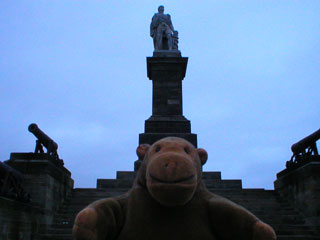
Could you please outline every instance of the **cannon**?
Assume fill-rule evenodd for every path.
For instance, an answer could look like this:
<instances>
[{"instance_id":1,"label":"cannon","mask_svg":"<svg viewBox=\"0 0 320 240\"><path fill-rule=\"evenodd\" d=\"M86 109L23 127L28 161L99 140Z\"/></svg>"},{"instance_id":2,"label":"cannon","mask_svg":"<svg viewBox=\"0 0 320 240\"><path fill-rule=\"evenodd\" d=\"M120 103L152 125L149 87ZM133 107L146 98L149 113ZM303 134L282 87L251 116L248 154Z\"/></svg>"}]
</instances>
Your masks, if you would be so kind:
<instances>
[{"instance_id":1,"label":"cannon","mask_svg":"<svg viewBox=\"0 0 320 240\"><path fill-rule=\"evenodd\" d=\"M0 162L0 196L6 197L12 199L19 201L26 202L30 202L30 195L25 192L22 186L23 179L24 179L22 174L5 163Z\"/></svg>"},{"instance_id":2,"label":"cannon","mask_svg":"<svg viewBox=\"0 0 320 240\"><path fill-rule=\"evenodd\" d=\"M34 123L33 123L29 125L28 130L37 138L36 142L35 153L44 153L43 146L47 149L47 154L53 157L54 161L60 165L62 164L63 166L63 160L59 159L58 152L57 154L58 144L55 142L48 136Z\"/></svg>"},{"instance_id":3,"label":"cannon","mask_svg":"<svg viewBox=\"0 0 320 240\"><path fill-rule=\"evenodd\" d=\"M318 149L317 151L316 141L320 139L320 129L318 129L318 130L296 143L291 146L291 149L294 155L305 154L312 154L313 151L314 155L318 155ZM307 149L307 153L306 151Z\"/></svg>"},{"instance_id":4,"label":"cannon","mask_svg":"<svg viewBox=\"0 0 320 240\"><path fill-rule=\"evenodd\" d=\"M51 155L57 152L58 147L57 143L56 143L48 136L34 123L33 123L29 125L28 130L32 133L33 133L36 138L38 139L36 142L35 154L36 153L44 153L43 148L43 146L46 147L47 151L47 153Z\"/></svg>"},{"instance_id":5,"label":"cannon","mask_svg":"<svg viewBox=\"0 0 320 240\"><path fill-rule=\"evenodd\" d=\"M318 130L306 137L291 146L291 150L293 153L292 157L291 157L290 161L287 161L286 166L287 168L291 168L300 163L309 156L314 155L319 156L318 151L316 143L320 138L320 129L318 129Z\"/></svg>"}]
</instances>

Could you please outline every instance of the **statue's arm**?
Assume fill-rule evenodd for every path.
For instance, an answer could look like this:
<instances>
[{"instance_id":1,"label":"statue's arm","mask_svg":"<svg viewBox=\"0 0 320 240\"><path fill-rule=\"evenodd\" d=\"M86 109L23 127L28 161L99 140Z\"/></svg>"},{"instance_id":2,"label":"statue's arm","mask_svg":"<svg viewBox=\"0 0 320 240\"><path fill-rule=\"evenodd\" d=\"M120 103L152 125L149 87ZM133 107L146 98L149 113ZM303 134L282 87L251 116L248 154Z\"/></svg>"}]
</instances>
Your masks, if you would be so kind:
<instances>
[{"instance_id":1,"label":"statue's arm","mask_svg":"<svg viewBox=\"0 0 320 240\"><path fill-rule=\"evenodd\" d=\"M80 212L78 214L76 217L73 228L73 234L74 240L99 240L114 239L117 235L121 227L123 219L122 209L118 201L112 198L107 199L103 199L95 202L91 204Z\"/></svg>"},{"instance_id":2,"label":"statue's arm","mask_svg":"<svg viewBox=\"0 0 320 240\"><path fill-rule=\"evenodd\" d=\"M240 206L224 198L220 197L214 197L209 200L209 208L211 224L214 233L219 237L223 239L254 240L276 240L276 235L273 229L268 225L264 223L247 210Z\"/></svg>"},{"instance_id":3,"label":"statue's arm","mask_svg":"<svg viewBox=\"0 0 320 240\"><path fill-rule=\"evenodd\" d=\"M173 33L174 29L171 19L171 17L168 13L168 18L169 26Z\"/></svg>"},{"instance_id":4,"label":"statue's arm","mask_svg":"<svg viewBox=\"0 0 320 240\"><path fill-rule=\"evenodd\" d=\"M156 13L152 18L150 26L150 36L153 37L155 32L155 28L156 18Z\"/></svg>"}]
</instances>

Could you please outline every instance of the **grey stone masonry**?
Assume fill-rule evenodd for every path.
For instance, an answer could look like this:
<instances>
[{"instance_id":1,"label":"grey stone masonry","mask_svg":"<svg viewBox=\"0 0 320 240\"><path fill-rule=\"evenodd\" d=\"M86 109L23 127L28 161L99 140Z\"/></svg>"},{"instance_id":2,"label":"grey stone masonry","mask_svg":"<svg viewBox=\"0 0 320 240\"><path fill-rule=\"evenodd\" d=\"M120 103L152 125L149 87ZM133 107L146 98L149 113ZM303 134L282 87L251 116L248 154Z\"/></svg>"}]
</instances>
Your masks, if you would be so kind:
<instances>
[{"instance_id":1,"label":"grey stone masonry","mask_svg":"<svg viewBox=\"0 0 320 240\"><path fill-rule=\"evenodd\" d=\"M155 55L154 57L147 57L147 70L148 78L152 80L153 88L152 115L150 118L145 121L145 132L139 135L139 144L145 143L152 144L159 139L170 136L180 137L185 139L192 143L197 148L197 135L192 133L191 132L191 122L183 116L182 84L182 80L184 79L186 72L188 58L179 56L179 55L175 57L171 56L166 57L165 55L161 57Z\"/></svg>"},{"instance_id":2,"label":"grey stone masonry","mask_svg":"<svg viewBox=\"0 0 320 240\"><path fill-rule=\"evenodd\" d=\"M242 188L241 180L229 180L221 179L221 172L203 172L202 178L209 191L225 197L241 205L251 211L263 221L271 225L276 231L278 240L320 240L320 235L313 226L305 223L303 216L290 205L287 199L283 199L275 190L253 189L246 189ZM72 240L72 227L76 214L92 202L101 199L121 195L126 193L130 188L136 176L136 172L130 171L118 171L116 179L98 179L97 184L97 188L77 188L73 190L68 201L66 201L56 214L53 223L45 234L41 235L38 240Z\"/></svg>"},{"instance_id":3,"label":"grey stone masonry","mask_svg":"<svg viewBox=\"0 0 320 240\"><path fill-rule=\"evenodd\" d=\"M289 200L293 205L297 209L305 216L305 220L310 224L314 224L320 228L320 164L320 156L309 156L310 160L304 165L296 169L289 171L287 169L277 174L277 179L274 183L275 189L283 197Z\"/></svg>"},{"instance_id":4,"label":"grey stone masonry","mask_svg":"<svg viewBox=\"0 0 320 240\"><path fill-rule=\"evenodd\" d=\"M153 81L153 101L152 116L182 116L182 81L185 76L187 66L188 58L184 57L147 57L147 70L148 78Z\"/></svg>"},{"instance_id":5,"label":"grey stone masonry","mask_svg":"<svg viewBox=\"0 0 320 240\"><path fill-rule=\"evenodd\" d=\"M39 230L41 223L41 217L44 213L43 210L28 203L24 203L13 200L8 198L0 197L0 240L21 240L19 239L27 240L34 240Z\"/></svg>"},{"instance_id":6,"label":"grey stone masonry","mask_svg":"<svg viewBox=\"0 0 320 240\"><path fill-rule=\"evenodd\" d=\"M73 188L74 182L69 171L63 166L55 164L55 159L49 155L44 153L11 153L10 159L6 163L23 174L24 178L23 187L25 191L31 195L31 204L36 207L40 208L43 212L40 222L44 228L52 222L54 214L64 202L67 197L71 192Z\"/></svg>"},{"instance_id":7,"label":"grey stone masonry","mask_svg":"<svg viewBox=\"0 0 320 240\"><path fill-rule=\"evenodd\" d=\"M137 173L132 171L117 171L117 178L115 179L97 179L97 189L127 189L132 187L132 185ZM202 179L205 184L208 188L223 189L242 189L242 181L238 179L232 180L225 180L221 179L221 172L203 172Z\"/></svg>"}]
</instances>

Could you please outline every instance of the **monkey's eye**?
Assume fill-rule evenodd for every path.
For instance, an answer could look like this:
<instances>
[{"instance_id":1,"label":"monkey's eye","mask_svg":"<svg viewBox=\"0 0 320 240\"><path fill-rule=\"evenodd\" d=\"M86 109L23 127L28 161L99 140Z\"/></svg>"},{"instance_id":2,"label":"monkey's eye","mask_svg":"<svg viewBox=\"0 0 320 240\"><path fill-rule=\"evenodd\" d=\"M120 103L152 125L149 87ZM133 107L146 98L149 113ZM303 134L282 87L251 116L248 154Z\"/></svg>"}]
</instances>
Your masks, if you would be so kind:
<instances>
[{"instance_id":1,"label":"monkey's eye","mask_svg":"<svg viewBox=\"0 0 320 240\"><path fill-rule=\"evenodd\" d=\"M190 153L190 149L187 147L185 147L184 150L188 155Z\"/></svg>"},{"instance_id":2,"label":"monkey's eye","mask_svg":"<svg viewBox=\"0 0 320 240\"><path fill-rule=\"evenodd\" d=\"M161 150L161 146L157 145L159 146L156 146L155 152L159 152Z\"/></svg>"}]
</instances>

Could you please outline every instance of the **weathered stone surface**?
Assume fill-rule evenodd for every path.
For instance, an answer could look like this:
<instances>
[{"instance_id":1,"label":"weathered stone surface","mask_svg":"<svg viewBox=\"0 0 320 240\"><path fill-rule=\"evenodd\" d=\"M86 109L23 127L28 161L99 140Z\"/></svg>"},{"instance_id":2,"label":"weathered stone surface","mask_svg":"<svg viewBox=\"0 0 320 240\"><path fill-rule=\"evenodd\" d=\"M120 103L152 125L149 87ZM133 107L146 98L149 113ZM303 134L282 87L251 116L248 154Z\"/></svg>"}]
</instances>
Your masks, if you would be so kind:
<instances>
[{"instance_id":1,"label":"weathered stone surface","mask_svg":"<svg viewBox=\"0 0 320 240\"><path fill-rule=\"evenodd\" d=\"M161 81L162 80L168 80L166 81L173 80L183 80L185 76L186 72L187 65L188 59L187 57L147 57L147 74L149 79L158 81L157 80Z\"/></svg>"},{"instance_id":2,"label":"weathered stone surface","mask_svg":"<svg viewBox=\"0 0 320 240\"><path fill-rule=\"evenodd\" d=\"M179 137L185 139L191 143L196 147L197 147L197 136L196 134L188 133L141 133L143 134L139 134L139 143L141 144L146 143L150 144L150 145L159 140L163 138L172 136L175 137Z\"/></svg>"},{"instance_id":3,"label":"weathered stone surface","mask_svg":"<svg viewBox=\"0 0 320 240\"><path fill-rule=\"evenodd\" d=\"M293 240L320 239L319 235L312 226L306 225L302 215L292 207L286 199L281 198L275 190L253 189L243 189L241 185L241 180L229 180L221 179L221 172L204 172L202 177L204 182L210 191L223 196L243 206L251 211L264 221L271 225L275 230L279 240ZM58 240L59 239L72 240L71 231L75 215L87 205L96 200L117 195L123 194L130 188L116 188L112 187L89 189L74 189L71 196L70 200L66 202L56 215L54 222L45 236L49 238L40 238L47 239ZM109 183L126 180L133 182L136 172L118 171L116 179L109 179Z\"/></svg>"},{"instance_id":4,"label":"weathered stone surface","mask_svg":"<svg viewBox=\"0 0 320 240\"><path fill-rule=\"evenodd\" d=\"M169 116L168 118L167 116L168 120L162 119L154 116L149 118L149 119L145 121L145 133L190 133L191 131L191 126L190 121L186 119L181 117L181 119L179 120L175 120L173 116L171 120Z\"/></svg>"},{"instance_id":5,"label":"weathered stone surface","mask_svg":"<svg viewBox=\"0 0 320 240\"><path fill-rule=\"evenodd\" d=\"M33 240L39 231L42 224L41 219L46 213L38 207L36 207L30 204L23 203L6 198L0 197L0 239L7 240L17 240L21 239L26 240Z\"/></svg>"},{"instance_id":6,"label":"weathered stone surface","mask_svg":"<svg viewBox=\"0 0 320 240\"><path fill-rule=\"evenodd\" d=\"M275 188L280 194L282 196L287 199L300 211L305 215L307 223L313 224L320 225L320 162L311 162L297 169L290 171L282 172L277 175L277 179L274 183Z\"/></svg>"},{"instance_id":7,"label":"weathered stone surface","mask_svg":"<svg viewBox=\"0 0 320 240\"><path fill-rule=\"evenodd\" d=\"M191 126L190 121L183 116L182 85L182 81L185 77L188 59L185 57L161 57L161 51L157 51L158 57L147 57L147 71L149 79L152 80L153 86L153 93L152 116L145 121L145 132L139 135L139 144L147 143L152 144L158 140L165 137L172 136L184 138L190 142L197 148L197 135L192 133L191 132ZM135 171L139 165L137 161L135 165Z\"/></svg>"},{"instance_id":8,"label":"weathered stone surface","mask_svg":"<svg viewBox=\"0 0 320 240\"><path fill-rule=\"evenodd\" d=\"M56 163L55 159L51 156L45 153L10 153L10 159L6 163L19 171L24 174L29 174L46 173L58 179L59 180L63 180L64 176L70 177L71 173L68 169Z\"/></svg>"},{"instance_id":9,"label":"weathered stone surface","mask_svg":"<svg viewBox=\"0 0 320 240\"><path fill-rule=\"evenodd\" d=\"M157 50L159 51L154 51L153 53L153 57L181 57L181 52L177 50L167 51L169 50Z\"/></svg>"},{"instance_id":10,"label":"weathered stone surface","mask_svg":"<svg viewBox=\"0 0 320 240\"><path fill-rule=\"evenodd\" d=\"M61 165L56 165L51 156L43 153L12 153L10 159L6 163L17 170L21 172L24 176L23 188L31 195L31 204L40 208L45 214L41 215L40 220L45 226L52 222L54 214L64 202L67 197L71 192L73 188L74 182L69 171Z\"/></svg>"},{"instance_id":11,"label":"weathered stone surface","mask_svg":"<svg viewBox=\"0 0 320 240\"><path fill-rule=\"evenodd\" d=\"M168 14L164 14L164 6L160 5L158 9L158 13L154 14L150 26L150 35L153 39L154 49L154 53L156 53L160 51L166 56L170 56L170 53L174 51L175 52L179 52L178 49L178 31L175 31L173 25L172 26L171 16Z\"/></svg>"}]
</instances>

